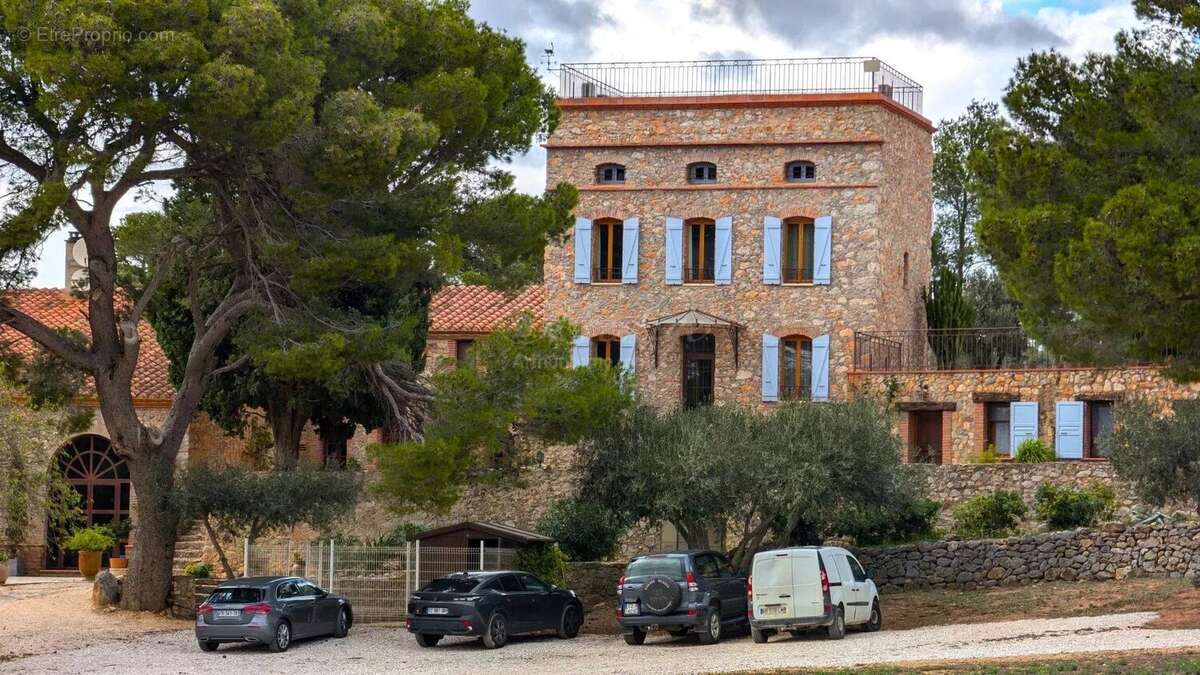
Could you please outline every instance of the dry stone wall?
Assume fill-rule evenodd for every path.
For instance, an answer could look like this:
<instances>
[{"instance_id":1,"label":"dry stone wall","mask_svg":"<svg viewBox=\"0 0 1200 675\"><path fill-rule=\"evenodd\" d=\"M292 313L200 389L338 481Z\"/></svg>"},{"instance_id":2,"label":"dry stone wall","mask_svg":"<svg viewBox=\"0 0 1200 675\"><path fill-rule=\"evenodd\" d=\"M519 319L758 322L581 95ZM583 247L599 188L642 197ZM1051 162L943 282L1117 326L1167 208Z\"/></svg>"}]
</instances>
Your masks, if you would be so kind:
<instances>
[{"instance_id":1,"label":"dry stone wall","mask_svg":"<svg viewBox=\"0 0 1200 675\"><path fill-rule=\"evenodd\" d=\"M1194 577L1193 559L1200 542L1200 524L1163 527L1111 525L1098 529L1083 529L990 540L946 541L885 548L866 548L855 551L856 555L881 589L926 588L978 588L1062 580L1109 580L1137 576Z\"/></svg>"}]
</instances>

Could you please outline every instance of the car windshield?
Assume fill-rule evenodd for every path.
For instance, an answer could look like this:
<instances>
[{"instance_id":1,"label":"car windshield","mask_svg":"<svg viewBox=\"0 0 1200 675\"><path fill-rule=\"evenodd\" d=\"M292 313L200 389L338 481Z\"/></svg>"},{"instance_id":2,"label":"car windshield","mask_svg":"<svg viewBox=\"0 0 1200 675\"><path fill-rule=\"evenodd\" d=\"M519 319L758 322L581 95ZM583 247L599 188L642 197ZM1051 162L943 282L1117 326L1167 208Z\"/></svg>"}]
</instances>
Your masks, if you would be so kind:
<instances>
[{"instance_id":1,"label":"car windshield","mask_svg":"<svg viewBox=\"0 0 1200 675\"><path fill-rule=\"evenodd\" d=\"M684 579L682 559L667 557L645 557L634 560L628 565L625 575L627 577L658 576L664 576L679 581Z\"/></svg>"},{"instance_id":2,"label":"car windshield","mask_svg":"<svg viewBox=\"0 0 1200 675\"><path fill-rule=\"evenodd\" d=\"M468 578L441 578L439 579L434 579L421 589L424 592L447 593L468 593L475 589L480 580Z\"/></svg>"},{"instance_id":3,"label":"car windshield","mask_svg":"<svg viewBox=\"0 0 1200 675\"><path fill-rule=\"evenodd\" d=\"M214 603L245 604L259 602L262 596L261 589L250 587L227 587L216 589L209 598L209 602Z\"/></svg>"}]
</instances>

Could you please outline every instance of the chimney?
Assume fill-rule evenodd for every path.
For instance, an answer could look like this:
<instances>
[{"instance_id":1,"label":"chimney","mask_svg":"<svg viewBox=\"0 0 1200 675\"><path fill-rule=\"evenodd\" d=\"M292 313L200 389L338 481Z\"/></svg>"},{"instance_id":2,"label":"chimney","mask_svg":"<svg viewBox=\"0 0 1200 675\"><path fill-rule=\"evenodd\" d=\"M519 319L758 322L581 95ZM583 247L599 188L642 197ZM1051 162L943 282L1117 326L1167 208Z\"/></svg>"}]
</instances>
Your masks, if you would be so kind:
<instances>
[{"instance_id":1,"label":"chimney","mask_svg":"<svg viewBox=\"0 0 1200 675\"><path fill-rule=\"evenodd\" d=\"M65 264L65 276L64 285L67 290L86 290L88 286L87 255L86 246L81 235L75 231L71 231L66 239Z\"/></svg>"}]
</instances>

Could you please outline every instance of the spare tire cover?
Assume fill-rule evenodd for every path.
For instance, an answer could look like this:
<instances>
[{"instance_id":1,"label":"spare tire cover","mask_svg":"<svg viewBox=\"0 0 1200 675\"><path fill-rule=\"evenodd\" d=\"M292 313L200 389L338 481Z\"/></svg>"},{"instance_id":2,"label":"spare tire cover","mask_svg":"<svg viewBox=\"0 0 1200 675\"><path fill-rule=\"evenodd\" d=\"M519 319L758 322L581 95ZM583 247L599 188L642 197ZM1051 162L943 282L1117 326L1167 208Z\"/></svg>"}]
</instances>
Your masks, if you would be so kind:
<instances>
[{"instance_id":1,"label":"spare tire cover","mask_svg":"<svg viewBox=\"0 0 1200 675\"><path fill-rule=\"evenodd\" d=\"M642 586L640 595L641 599L641 606L646 610L654 614L662 615L669 614L678 607L681 599L681 591L676 581L664 576L655 576L647 580Z\"/></svg>"}]
</instances>

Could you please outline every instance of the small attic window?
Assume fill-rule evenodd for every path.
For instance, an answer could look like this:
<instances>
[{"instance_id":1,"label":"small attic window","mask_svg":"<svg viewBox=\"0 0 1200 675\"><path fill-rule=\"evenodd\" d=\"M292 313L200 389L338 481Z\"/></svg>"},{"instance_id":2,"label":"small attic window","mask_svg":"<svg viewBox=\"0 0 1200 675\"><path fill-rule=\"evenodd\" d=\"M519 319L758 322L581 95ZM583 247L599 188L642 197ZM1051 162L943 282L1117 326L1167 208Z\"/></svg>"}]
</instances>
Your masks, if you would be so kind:
<instances>
[{"instance_id":1,"label":"small attic window","mask_svg":"<svg viewBox=\"0 0 1200 675\"><path fill-rule=\"evenodd\" d=\"M625 183L625 166L613 163L607 163L597 166L596 171L596 182L602 184Z\"/></svg>"},{"instance_id":2,"label":"small attic window","mask_svg":"<svg viewBox=\"0 0 1200 675\"><path fill-rule=\"evenodd\" d=\"M816 180L816 169L814 163L806 161L794 161L785 165L785 177L788 182L811 182Z\"/></svg>"},{"instance_id":3,"label":"small attic window","mask_svg":"<svg viewBox=\"0 0 1200 675\"><path fill-rule=\"evenodd\" d=\"M688 182L693 183L713 183L717 181L717 169L715 164L708 162L696 162L688 165Z\"/></svg>"}]
</instances>

